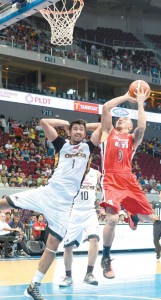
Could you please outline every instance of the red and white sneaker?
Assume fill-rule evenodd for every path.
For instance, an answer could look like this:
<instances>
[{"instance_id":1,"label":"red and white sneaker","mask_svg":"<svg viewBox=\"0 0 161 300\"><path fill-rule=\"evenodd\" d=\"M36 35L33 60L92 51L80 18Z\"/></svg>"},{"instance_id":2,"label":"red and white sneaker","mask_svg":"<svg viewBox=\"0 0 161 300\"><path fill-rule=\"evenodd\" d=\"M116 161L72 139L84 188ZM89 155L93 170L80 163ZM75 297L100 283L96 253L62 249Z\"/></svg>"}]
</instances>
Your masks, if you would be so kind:
<instances>
[{"instance_id":1,"label":"red and white sneaker","mask_svg":"<svg viewBox=\"0 0 161 300\"><path fill-rule=\"evenodd\" d=\"M101 266L103 269L103 276L106 278L111 279L115 278L115 275L113 270L112 269L111 263L112 259L109 257L102 257L101 262Z\"/></svg>"}]
</instances>

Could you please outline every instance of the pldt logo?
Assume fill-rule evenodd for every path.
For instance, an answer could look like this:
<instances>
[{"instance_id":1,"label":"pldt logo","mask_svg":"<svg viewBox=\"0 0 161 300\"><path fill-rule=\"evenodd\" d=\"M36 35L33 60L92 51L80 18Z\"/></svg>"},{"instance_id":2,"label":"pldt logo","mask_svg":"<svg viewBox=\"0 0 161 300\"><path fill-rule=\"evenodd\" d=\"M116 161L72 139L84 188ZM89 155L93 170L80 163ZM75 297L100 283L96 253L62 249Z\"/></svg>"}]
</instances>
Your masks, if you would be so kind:
<instances>
[{"instance_id":1,"label":"pldt logo","mask_svg":"<svg viewBox=\"0 0 161 300\"><path fill-rule=\"evenodd\" d=\"M34 97L30 94L27 94L25 97L25 101L29 104L33 102L34 101Z\"/></svg>"},{"instance_id":2,"label":"pldt logo","mask_svg":"<svg viewBox=\"0 0 161 300\"><path fill-rule=\"evenodd\" d=\"M117 108L113 110L114 115L118 117L123 117L129 115L129 114L125 109L119 108Z\"/></svg>"}]
</instances>

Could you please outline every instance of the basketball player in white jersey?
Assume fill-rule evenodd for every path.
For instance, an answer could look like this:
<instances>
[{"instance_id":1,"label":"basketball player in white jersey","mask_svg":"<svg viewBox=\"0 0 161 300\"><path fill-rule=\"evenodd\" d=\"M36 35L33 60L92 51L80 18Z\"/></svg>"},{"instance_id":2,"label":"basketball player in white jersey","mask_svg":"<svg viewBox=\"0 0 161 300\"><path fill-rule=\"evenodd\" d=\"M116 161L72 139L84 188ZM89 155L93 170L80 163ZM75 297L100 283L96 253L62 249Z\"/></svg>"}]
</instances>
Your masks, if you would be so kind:
<instances>
[{"instance_id":1,"label":"basketball player in white jersey","mask_svg":"<svg viewBox=\"0 0 161 300\"><path fill-rule=\"evenodd\" d=\"M59 287L67 287L73 284L72 276L72 272L73 250L74 246L79 247L82 237L83 233L85 233L85 241L89 241L88 260L87 272L83 282L94 285L98 285L98 281L97 281L92 273L94 268L94 266L99 250L98 246L99 236L99 225L98 218L96 212L95 206L96 194L96 189L98 185L100 188L100 181L101 173L91 167L82 184L81 188L77 197L75 198L70 217L67 232L64 239L64 245L65 249L64 254L64 260L66 275L64 279L60 284Z\"/></svg>"},{"instance_id":2,"label":"basketball player in white jersey","mask_svg":"<svg viewBox=\"0 0 161 300\"><path fill-rule=\"evenodd\" d=\"M46 299L39 294L39 287L41 282L54 259L59 245L65 235L68 224L69 217L74 197L78 194L83 178L88 170L92 152L99 143L101 134L101 127L98 127L98 123L94 123L86 126L86 122L82 120L73 121L70 125L68 121L55 119L43 119L39 122L44 132L46 137L52 142L56 152L55 159L55 170L49 181L48 185L38 187L38 188L14 194L9 197L0 199L0 210L12 207L33 210L43 213L48 223L49 233L46 245L46 248L42 256L37 270L31 283L25 291L25 295L35 300L44 300ZM55 128L53 128L59 126L63 126L69 128L70 141L65 140L59 136ZM90 141L86 142L82 142L86 135L86 128L93 131L96 128L91 137Z\"/></svg>"}]
</instances>

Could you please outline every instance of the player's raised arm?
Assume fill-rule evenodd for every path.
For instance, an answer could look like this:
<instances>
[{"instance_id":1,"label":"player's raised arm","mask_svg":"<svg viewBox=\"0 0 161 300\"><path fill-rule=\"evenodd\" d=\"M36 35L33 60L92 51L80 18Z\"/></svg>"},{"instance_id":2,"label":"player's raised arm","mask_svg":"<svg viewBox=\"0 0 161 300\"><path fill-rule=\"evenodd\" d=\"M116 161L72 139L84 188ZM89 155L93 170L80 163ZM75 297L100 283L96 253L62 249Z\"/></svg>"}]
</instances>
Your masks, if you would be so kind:
<instances>
[{"instance_id":1,"label":"player's raised arm","mask_svg":"<svg viewBox=\"0 0 161 300\"><path fill-rule=\"evenodd\" d=\"M95 122L97 123L86 123L86 130L89 131L87 130L92 131L93 131L97 129L101 124L100 122Z\"/></svg>"},{"instance_id":2,"label":"player's raised arm","mask_svg":"<svg viewBox=\"0 0 161 300\"><path fill-rule=\"evenodd\" d=\"M67 128L69 126L69 122L65 120L57 119L41 119L40 121L40 125L41 125L46 137L51 141L54 141L58 136L58 134L56 130L55 131L55 127L59 126L63 126Z\"/></svg>"},{"instance_id":3,"label":"player's raised arm","mask_svg":"<svg viewBox=\"0 0 161 300\"><path fill-rule=\"evenodd\" d=\"M102 127L102 135L101 140L104 141L107 137L109 133L113 127L112 122L112 118L111 109L122 103L126 101L132 101L133 98L130 97L129 93L126 93L125 95L114 98L104 104L102 110L102 115L101 119Z\"/></svg>"},{"instance_id":4,"label":"player's raised arm","mask_svg":"<svg viewBox=\"0 0 161 300\"><path fill-rule=\"evenodd\" d=\"M100 143L101 139L102 131L102 127L100 124L97 129L93 132L90 139L92 143L96 146Z\"/></svg>"},{"instance_id":5,"label":"player's raised arm","mask_svg":"<svg viewBox=\"0 0 161 300\"><path fill-rule=\"evenodd\" d=\"M144 103L148 96L148 91L144 92L142 89L142 91L138 91L137 94L138 112L138 118L137 127L134 131L133 135L134 141L134 148L136 149L140 143L141 143L144 136L144 134L146 127L146 115L144 109Z\"/></svg>"}]
</instances>

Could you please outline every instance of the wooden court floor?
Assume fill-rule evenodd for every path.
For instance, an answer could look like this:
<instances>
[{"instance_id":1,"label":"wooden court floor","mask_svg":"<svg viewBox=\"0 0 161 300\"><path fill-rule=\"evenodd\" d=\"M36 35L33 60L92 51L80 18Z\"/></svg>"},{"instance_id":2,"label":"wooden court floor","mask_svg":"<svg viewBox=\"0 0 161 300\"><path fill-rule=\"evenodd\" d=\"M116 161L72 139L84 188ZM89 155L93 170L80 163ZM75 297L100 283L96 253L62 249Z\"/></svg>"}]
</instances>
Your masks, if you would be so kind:
<instances>
[{"instance_id":1,"label":"wooden court floor","mask_svg":"<svg viewBox=\"0 0 161 300\"><path fill-rule=\"evenodd\" d=\"M63 256L58 256L47 274L41 286L41 294L48 300L54 299L61 300L101 300L110 299L129 300L133 299L140 300L157 300L161 299L161 260L156 260L155 252L137 252L133 253L129 252L127 253L113 254L113 268L116 274L116 278L109 280L104 278L102 274L102 270L100 266L101 256L99 255L95 266L94 273L99 282L99 286L93 286L83 283L83 279L85 275L87 262L87 255L75 255L73 265L73 274L74 284L72 287L64 288L59 288L59 282L63 279L64 271ZM26 287L32 278L38 264L38 258L24 258L18 257L20 258L5 260L7 259L0 259L0 300L11 299L19 299L23 300L27 299L23 294Z\"/></svg>"}]
</instances>

